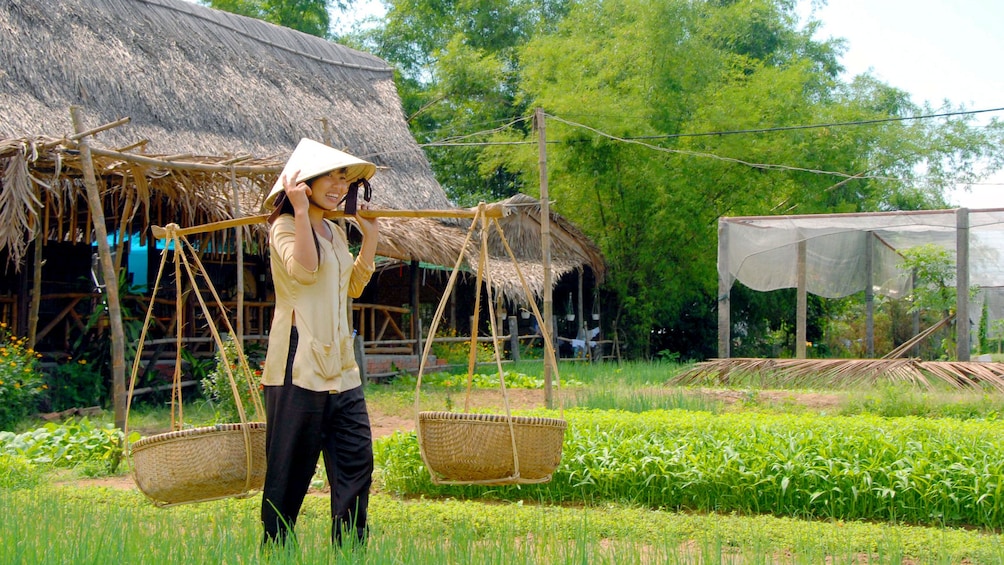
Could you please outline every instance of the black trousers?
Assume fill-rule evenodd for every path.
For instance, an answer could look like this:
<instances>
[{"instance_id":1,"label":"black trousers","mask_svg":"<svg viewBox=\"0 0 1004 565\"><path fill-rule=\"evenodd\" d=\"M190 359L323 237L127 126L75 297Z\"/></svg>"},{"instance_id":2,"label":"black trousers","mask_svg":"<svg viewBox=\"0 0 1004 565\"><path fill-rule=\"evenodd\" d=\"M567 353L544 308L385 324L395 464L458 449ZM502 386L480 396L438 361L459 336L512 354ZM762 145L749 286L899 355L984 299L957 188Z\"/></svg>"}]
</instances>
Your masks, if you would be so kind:
<instances>
[{"instance_id":1,"label":"black trousers","mask_svg":"<svg viewBox=\"0 0 1004 565\"><path fill-rule=\"evenodd\" d=\"M331 542L341 544L343 531L351 532L359 542L365 542L369 491L374 467L370 423L362 387L335 394L307 390L291 384L291 370L298 339L295 327L291 335L284 386L265 386L266 416L267 420L266 443L267 465L261 512L265 542L283 542L292 530L313 476L319 456L323 454L330 490L332 525Z\"/></svg>"}]
</instances>

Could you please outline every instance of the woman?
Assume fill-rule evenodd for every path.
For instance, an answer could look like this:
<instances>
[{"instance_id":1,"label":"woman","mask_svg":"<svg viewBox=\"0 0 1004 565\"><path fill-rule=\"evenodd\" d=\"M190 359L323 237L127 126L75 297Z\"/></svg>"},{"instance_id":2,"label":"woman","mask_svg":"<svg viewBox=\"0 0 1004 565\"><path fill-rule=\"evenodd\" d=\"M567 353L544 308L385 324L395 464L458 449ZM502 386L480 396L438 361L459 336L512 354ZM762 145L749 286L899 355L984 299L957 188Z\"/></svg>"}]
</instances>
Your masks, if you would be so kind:
<instances>
[{"instance_id":1,"label":"woman","mask_svg":"<svg viewBox=\"0 0 1004 565\"><path fill-rule=\"evenodd\" d=\"M283 543L293 528L321 453L331 488L332 543L341 544L344 531L360 542L365 542L369 491L373 467L372 438L368 414L355 357L347 304L349 297L358 297L374 272L374 258L379 234L377 220L355 217L363 238L358 256L353 261L344 231L323 215L336 209L345 198L374 174L374 165L311 140L303 138L291 156L265 203L276 207L270 219L270 256L276 299L263 375L267 423L266 446L267 465L261 513L265 542Z\"/></svg>"}]
</instances>

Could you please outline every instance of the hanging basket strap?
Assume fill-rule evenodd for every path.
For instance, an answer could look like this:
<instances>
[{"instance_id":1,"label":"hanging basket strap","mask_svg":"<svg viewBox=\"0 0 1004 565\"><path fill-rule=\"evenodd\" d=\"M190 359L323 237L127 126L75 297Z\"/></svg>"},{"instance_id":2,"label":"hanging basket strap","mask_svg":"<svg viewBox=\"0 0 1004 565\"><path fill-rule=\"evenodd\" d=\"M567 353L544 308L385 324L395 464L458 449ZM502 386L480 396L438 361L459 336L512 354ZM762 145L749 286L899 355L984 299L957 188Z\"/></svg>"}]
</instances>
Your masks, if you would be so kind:
<instances>
[{"instance_id":1,"label":"hanging basket strap","mask_svg":"<svg viewBox=\"0 0 1004 565\"><path fill-rule=\"evenodd\" d=\"M481 284L485 284L489 305L492 301L493 285L488 267L488 235L494 225L518 274L523 288L526 292L544 338L547 361L551 363L557 376L556 357L550 337L525 278L496 218L479 213L473 220L440 302L435 312L429 331L430 339L426 341L419 366L415 396L416 432L423 459L428 462L429 454L423 434L423 418L428 424L430 413L420 412L420 393L422 380L435 335L443 316L447 301L453 290L461 264L472 240L474 231L480 227L480 239L474 312L468 361L468 384L464 412L456 418L445 418L452 426L469 425L472 421L469 412L474 367L476 362L477 329L480 306ZM429 466L430 476L435 484L509 484L517 482L544 482L550 478L537 478L530 480L521 480L516 424L512 415L502 366L497 325L494 308L489 308L489 322L496 365L505 408L505 416L492 416L476 421L504 423L508 426L508 437L512 455L512 476L452 481L444 480ZM557 439L560 453L560 435ZM479 212L484 210L483 203L479 208ZM526 425L521 419L520 426ZM444 418L435 418L441 422Z\"/></svg>"},{"instance_id":2,"label":"hanging basket strap","mask_svg":"<svg viewBox=\"0 0 1004 565\"><path fill-rule=\"evenodd\" d=\"M252 489L252 442L245 408L240 395L234 371L213 317L201 292L191 263L188 258L188 251L192 254L195 269L202 274L207 287L220 310L226 312L222 301L199 258L196 251L187 240L177 224L169 224L166 228L154 230L156 237L165 239L174 245L174 253L177 306L178 310L175 375L172 389L171 430L179 430L183 425L180 371L180 352L182 348L182 298L181 269L182 265L219 351L241 422L241 429L245 445L246 468L245 486L247 491ZM151 297L132 368L126 414L126 437L128 438L128 416L137 378L141 355L154 304ZM245 383L248 387L256 419L262 420L265 412L251 378L251 371L243 351L243 343L234 342ZM165 266L168 253L164 252L156 279L152 296L156 296ZM235 333L228 317L223 315L223 321L231 336Z\"/></svg>"}]
</instances>

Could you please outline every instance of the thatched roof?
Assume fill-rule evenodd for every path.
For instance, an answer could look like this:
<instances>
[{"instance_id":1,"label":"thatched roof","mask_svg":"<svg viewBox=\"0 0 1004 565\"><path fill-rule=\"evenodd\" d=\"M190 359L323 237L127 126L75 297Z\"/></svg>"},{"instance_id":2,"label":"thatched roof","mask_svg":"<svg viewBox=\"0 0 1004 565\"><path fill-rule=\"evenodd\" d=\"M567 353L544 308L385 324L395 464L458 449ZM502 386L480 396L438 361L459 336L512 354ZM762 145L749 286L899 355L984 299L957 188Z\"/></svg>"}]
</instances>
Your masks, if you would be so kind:
<instances>
[{"instance_id":1,"label":"thatched roof","mask_svg":"<svg viewBox=\"0 0 1004 565\"><path fill-rule=\"evenodd\" d=\"M93 143L110 149L148 141L130 152L164 155L187 154L227 157L252 155L263 163L284 161L301 137L312 137L376 163L380 168L374 198L378 205L394 208L444 208L449 202L433 176L426 158L409 133L389 65L379 58L286 28L179 0L68 0L57 2L8 0L0 4L0 96L4 101L0 123L0 139L32 139L42 135L57 137L74 133L68 107L81 106L89 128L128 116L130 125L100 133Z\"/></svg>"},{"instance_id":2,"label":"thatched roof","mask_svg":"<svg viewBox=\"0 0 1004 565\"><path fill-rule=\"evenodd\" d=\"M19 263L37 227L45 240L90 241L93 236L80 171L79 154L69 108L80 107L87 130L128 117L128 123L90 137L109 233L128 224L127 231L146 235L150 224L196 225L259 212L262 199L300 137L317 139L378 164L373 193L375 207L398 209L444 209L452 207L408 129L389 66L379 58L286 28L178 0L6 0L0 3L0 178L0 250ZM432 220L384 221L381 255L450 265L456 258L465 228ZM554 264L559 272L586 262L602 271L602 262L586 238L572 244L572 254L557 250L561 237L555 236ZM261 242L261 227L248 229L251 243ZM515 215L509 222L516 228L533 224ZM232 198L235 183L240 196L238 209ZM213 237L231 239L233 231ZM582 236L571 227L570 238Z\"/></svg>"},{"instance_id":3,"label":"thatched roof","mask_svg":"<svg viewBox=\"0 0 1004 565\"><path fill-rule=\"evenodd\" d=\"M544 272L542 258L540 201L524 194L518 194L499 203L505 214L497 220L518 263L519 274L495 228L490 227L488 241L488 272L495 287L509 299L522 302L525 297L519 275L523 277L534 296L540 297L544 288ZM419 260L452 267L460 254L470 223L465 221L461 226L447 225L434 219L416 218L381 224L382 237L378 253L388 257ZM602 254L592 241L570 222L551 211L550 216L551 260L552 284L556 284L560 277L583 266L590 268L597 282L602 282L605 275L605 264ZM462 266L473 273L477 270L480 236L478 232L463 252L465 259Z\"/></svg>"}]
</instances>

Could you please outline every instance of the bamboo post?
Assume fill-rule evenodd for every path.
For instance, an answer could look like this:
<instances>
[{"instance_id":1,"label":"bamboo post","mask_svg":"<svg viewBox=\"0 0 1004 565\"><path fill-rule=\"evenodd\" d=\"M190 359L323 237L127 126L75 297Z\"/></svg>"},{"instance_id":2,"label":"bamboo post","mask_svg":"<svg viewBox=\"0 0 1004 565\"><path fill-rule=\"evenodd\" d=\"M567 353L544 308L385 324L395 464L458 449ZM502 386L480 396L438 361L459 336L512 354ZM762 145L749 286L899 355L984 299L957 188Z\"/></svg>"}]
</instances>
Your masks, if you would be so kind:
<instances>
[{"instance_id":1,"label":"bamboo post","mask_svg":"<svg viewBox=\"0 0 1004 565\"><path fill-rule=\"evenodd\" d=\"M243 350L244 343L243 339L244 335L244 267L243 244L243 227L239 226L235 228L235 250L237 257L237 262L236 266L237 274L237 302L236 323L235 328L236 334L235 338ZM230 174L230 182L232 189L233 217L239 217L242 215L240 204L239 194L235 170L231 165Z\"/></svg>"},{"instance_id":2,"label":"bamboo post","mask_svg":"<svg viewBox=\"0 0 1004 565\"><path fill-rule=\"evenodd\" d=\"M112 355L111 362L113 389L114 417L116 428L125 429L126 417L124 342L124 331L119 298L118 277L113 266L104 215L89 145L84 136L78 142L81 151L80 160L90 213L93 221L103 276L106 283L105 289L111 328ZM79 106L71 106L70 110L75 132L79 134L83 132L82 119Z\"/></svg>"},{"instance_id":3,"label":"bamboo post","mask_svg":"<svg viewBox=\"0 0 1004 565\"><path fill-rule=\"evenodd\" d=\"M41 274L43 254L43 241L45 238L45 233L42 229L42 222L40 217L35 226L34 256L33 259L32 287L28 325L28 346L32 349L36 349L37 329L41 298ZM12 314L16 321L18 314L16 308ZM42 214L48 213L43 207Z\"/></svg>"}]
</instances>

